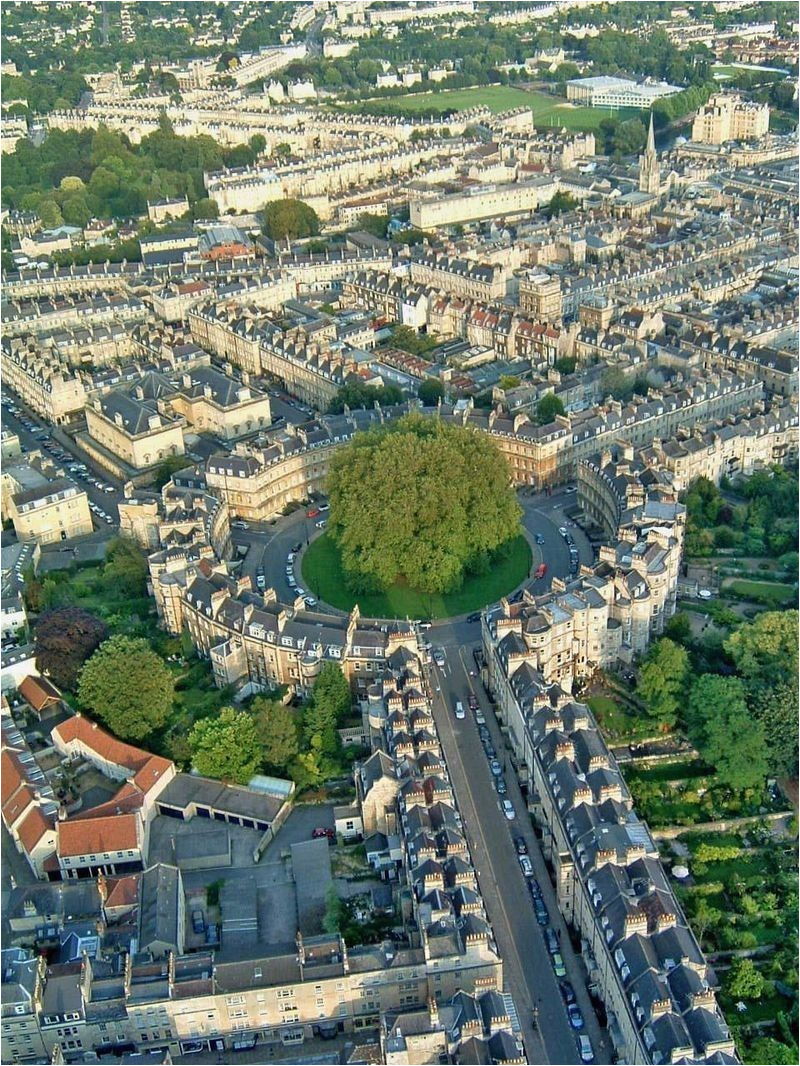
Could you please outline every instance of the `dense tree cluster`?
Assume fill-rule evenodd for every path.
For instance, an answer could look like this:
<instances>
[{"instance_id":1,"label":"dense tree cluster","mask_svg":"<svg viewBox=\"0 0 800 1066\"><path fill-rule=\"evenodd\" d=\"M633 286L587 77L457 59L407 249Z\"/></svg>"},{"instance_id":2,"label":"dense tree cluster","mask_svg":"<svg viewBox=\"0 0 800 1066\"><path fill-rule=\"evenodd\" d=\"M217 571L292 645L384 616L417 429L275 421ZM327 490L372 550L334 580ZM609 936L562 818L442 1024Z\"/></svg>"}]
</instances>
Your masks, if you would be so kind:
<instances>
[{"instance_id":1,"label":"dense tree cluster","mask_svg":"<svg viewBox=\"0 0 800 1066\"><path fill-rule=\"evenodd\" d=\"M564 405L561 399L553 393L548 393L538 401L536 409L536 422L540 425L548 425L555 421L556 416L564 416L566 412Z\"/></svg>"},{"instance_id":2,"label":"dense tree cluster","mask_svg":"<svg viewBox=\"0 0 800 1066\"><path fill-rule=\"evenodd\" d=\"M345 572L356 591L387 588L399 579L424 592L446 592L459 587L467 570L486 570L494 552L519 533L520 509L512 490L506 461L490 440L467 429L413 414L395 423L362 433L333 456L327 483L331 505L329 528L341 551Z\"/></svg>"},{"instance_id":3,"label":"dense tree cluster","mask_svg":"<svg viewBox=\"0 0 800 1066\"><path fill-rule=\"evenodd\" d=\"M102 643L82 668L79 678L78 695L80 703L122 739L140 741L149 736L165 724L172 707L174 692L173 676L161 657L153 651L145 639L116 635Z\"/></svg>"},{"instance_id":4,"label":"dense tree cluster","mask_svg":"<svg viewBox=\"0 0 800 1066\"><path fill-rule=\"evenodd\" d=\"M798 480L796 474L777 465L767 471L760 471L731 487L742 500L737 502L723 495L719 488L706 478L698 478L690 486L686 494L687 520L686 551L689 556L708 556L715 549L735 548L750 556L769 555L782 558L798 551L798 521L797 508ZM791 569L791 560L787 560L787 569Z\"/></svg>"},{"instance_id":5,"label":"dense tree cluster","mask_svg":"<svg viewBox=\"0 0 800 1066\"><path fill-rule=\"evenodd\" d=\"M2 201L5 206L38 212L46 229L62 224L82 226L92 217L123 219L145 214L147 201L186 195L191 205L199 204L195 217L213 217L214 211L205 197L204 171L216 170L228 165L243 165L255 160L257 151L248 144L225 149L209 136L177 137L166 117L162 117L159 128L134 147L124 135L102 126L96 130L74 131L53 130L39 147L26 140L19 141L16 151L4 159Z\"/></svg>"},{"instance_id":6,"label":"dense tree cluster","mask_svg":"<svg viewBox=\"0 0 800 1066\"><path fill-rule=\"evenodd\" d=\"M39 671L49 676L56 685L63 689L74 689L80 671L84 663L108 636L108 628L102 620L84 609L73 606L49 610L41 615L36 624L35 642L36 664Z\"/></svg>"},{"instance_id":7,"label":"dense tree cluster","mask_svg":"<svg viewBox=\"0 0 800 1066\"><path fill-rule=\"evenodd\" d=\"M377 401L382 407L400 404L403 400L403 394L398 386L390 385L381 387L366 385L358 381L354 381L340 387L335 397L329 405L329 413L336 414L343 413L345 406L352 410L373 408Z\"/></svg>"}]
</instances>

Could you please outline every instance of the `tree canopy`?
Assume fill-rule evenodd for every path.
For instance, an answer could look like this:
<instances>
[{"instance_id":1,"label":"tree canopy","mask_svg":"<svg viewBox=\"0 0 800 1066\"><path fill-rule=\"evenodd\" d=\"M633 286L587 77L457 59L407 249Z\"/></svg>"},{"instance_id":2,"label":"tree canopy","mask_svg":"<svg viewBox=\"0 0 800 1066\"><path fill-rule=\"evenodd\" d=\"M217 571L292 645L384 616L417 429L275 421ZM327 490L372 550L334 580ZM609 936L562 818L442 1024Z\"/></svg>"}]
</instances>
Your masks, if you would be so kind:
<instances>
[{"instance_id":1,"label":"tree canopy","mask_svg":"<svg viewBox=\"0 0 800 1066\"><path fill-rule=\"evenodd\" d=\"M548 425L553 422L557 416L563 416L566 412L563 403L560 398L553 393L548 393L539 400L536 409L536 422L540 425Z\"/></svg>"},{"instance_id":2,"label":"tree canopy","mask_svg":"<svg viewBox=\"0 0 800 1066\"><path fill-rule=\"evenodd\" d=\"M328 480L331 507L329 528L341 551L344 568L355 589L387 588L400 578L423 592L443 592L458 588L467 570L487 566L491 553L518 534L521 511L514 495L505 459L490 440L467 429L412 414L396 422L359 435L332 457Z\"/></svg>"},{"instance_id":3,"label":"tree canopy","mask_svg":"<svg viewBox=\"0 0 800 1066\"><path fill-rule=\"evenodd\" d=\"M266 205L263 212L264 222L264 231L267 237L275 241L316 236L320 231L319 219L313 208L301 200L293 199L274 200Z\"/></svg>"},{"instance_id":4,"label":"tree canopy","mask_svg":"<svg viewBox=\"0 0 800 1066\"><path fill-rule=\"evenodd\" d=\"M762 785L767 772L764 730L749 714L746 703L744 687L740 678L703 674L696 678L691 687L686 712L690 736L705 760L716 768L718 779L732 788L755 788Z\"/></svg>"},{"instance_id":5,"label":"tree canopy","mask_svg":"<svg viewBox=\"0 0 800 1066\"><path fill-rule=\"evenodd\" d=\"M146 583L148 572L146 557L136 543L119 535L111 543L107 551L104 573L104 581L121 591L125 592L132 597L140 597L146 595Z\"/></svg>"},{"instance_id":6,"label":"tree canopy","mask_svg":"<svg viewBox=\"0 0 800 1066\"><path fill-rule=\"evenodd\" d=\"M338 726L350 710L352 699L349 684L339 668L333 663L325 663L322 668L315 682L311 699L305 710L303 725L305 735L311 749L330 757L335 754L339 746Z\"/></svg>"},{"instance_id":7,"label":"tree canopy","mask_svg":"<svg viewBox=\"0 0 800 1066\"><path fill-rule=\"evenodd\" d=\"M165 664L144 639L118 635L103 642L82 668L79 679L78 694L81 704L88 708L118 736L127 740L142 740L164 725L172 707L174 692L173 676Z\"/></svg>"},{"instance_id":8,"label":"tree canopy","mask_svg":"<svg viewBox=\"0 0 800 1066\"><path fill-rule=\"evenodd\" d=\"M637 688L638 694L643 701L650 717L661 726L668 728L674 724L684 695L689 673L689 655L685 649L668 638L663 638L653 645L639 671Z\"/></svg>"},{"instance_id":9,"label":"tree canopy","mask_svg":"<svg viewBox=\"0 0 800 1066\"><path fill-rule=\"evenodd\" d=\"M261 767L261 747L256 722L249 713L224 706L217 716L202 719L194 724L188 738L194 767L205 776L246 784Z\"/></svg>"},{"instance_id":10,"label":"tree canopy","mask_svg":"<svg viewBox=\"0 0 800 1066\"><path fill-rule=\"evenodd\" d=\"M37 621L35 639L36 665L41 672L48 675L58 687L73 690L77 682L78 675L84 663L108 636L108 628L100 618L79 607L69 606L45 612Z\"/></svg>"},{"instance_id":11,"label":"tree canopy","mask_svg":"<svg viewBox=\"0 0 800 1066\"><path fill-rule=\"evenodd\" d=\"M421 383L418 389L418 397L422 402L424 406L436 406L440 399L444 398L444 386L440 380L433 378L425 378Z\"/></svg>"},{"instance_id":12,"label":"tree canopy","mask_svg":"<svg viewBox=\"0 0 800 1066\"><path fill-rule=\"evenodd\" d=\"M372 408L377 401L382 407L391 406L401 403L404 399L403 394L399 387L394 385L379 387L363 384L357 380L340 387L335 397L329 405L329 412L334 414L343 413L345 405L352 410Z\"/></svg>"},{"instance_id":13,"label":"tree canopy","mask_svg":"<svg viewBox=\"0 0 800 1066\"><path fill-rule=\"evenodd\" d=\"M299 752L298 718L294 711L280 700L259 696L253 702L250 709L255 721L258 734L262 749L264 763L272 770L284 772Z\"/></svg>"}]
</instances>

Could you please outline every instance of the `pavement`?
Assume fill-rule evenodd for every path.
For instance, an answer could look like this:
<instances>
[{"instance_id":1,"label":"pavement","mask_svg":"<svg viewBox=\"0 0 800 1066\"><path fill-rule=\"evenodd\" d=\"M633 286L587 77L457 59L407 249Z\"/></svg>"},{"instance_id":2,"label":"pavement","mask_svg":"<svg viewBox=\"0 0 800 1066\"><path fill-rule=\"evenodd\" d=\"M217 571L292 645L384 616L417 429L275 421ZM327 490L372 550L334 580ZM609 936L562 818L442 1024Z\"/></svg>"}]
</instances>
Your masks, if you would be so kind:
<instances>
[{"instance_id":1,"label":"pavement","mask_svg":"<svg viewBox=\"0 0 800 1066\"><path fill-rule=\"evenodd\" d=\"M447 623L435 626L429 633L434 644L443 648L447 664L442 668L431 667L429 678L433 694L433 712L472 853L480 888L504 964L504 985L513 996L521 1022L528 1062L535 1063L579 1063L576 1033L571 1029L541 928L536 921L531 898L516 856L512 836L524 836L553 926L557 932L568 979L572 982L598 1064L612 1062L611 1045L607 1033L601 1028L589 997L585 967L572 948L567 930L559 912L554 889L496 719L482 684L469 674L474 668L471 651L478 633L468 642L464 640L464 625ZM457 698L465 704L468 692L473 691L482 707L500 761L504 763L508 795L518 815L512 823L504 816L472 714L462 721L456 720L452 709ZM532 1026L533 1009L538 1009L538 1026Z\"/></svg>"}]
</instances>

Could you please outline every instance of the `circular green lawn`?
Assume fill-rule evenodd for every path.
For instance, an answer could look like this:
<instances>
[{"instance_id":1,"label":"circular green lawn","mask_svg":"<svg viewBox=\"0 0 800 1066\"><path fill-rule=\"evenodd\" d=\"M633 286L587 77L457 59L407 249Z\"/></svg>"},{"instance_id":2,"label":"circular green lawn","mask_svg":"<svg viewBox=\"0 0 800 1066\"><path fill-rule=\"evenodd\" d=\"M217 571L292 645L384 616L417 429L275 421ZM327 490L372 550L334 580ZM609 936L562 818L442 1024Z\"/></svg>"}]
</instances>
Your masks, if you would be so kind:
<instances>
[{"instance_id":1,"label":"circular green lawn","mask_svg":"<svg viewBox=\"0 0 800 1066\"><path fill-rule=\"evenodd\" d=\"M304 583L320 601L348 612L357 602L363 616L377 618L446 618L481 609L514 589L528 577L531 564L531 550L524 536L517 536L497 557L488 573L467 577L461 589L450 594L428 594L398 582L384 593L354 594L348 590L343 577L340 553L331 536L324 534L311 543L302 558L302 573Z\"/></svg>"}]
</instances>

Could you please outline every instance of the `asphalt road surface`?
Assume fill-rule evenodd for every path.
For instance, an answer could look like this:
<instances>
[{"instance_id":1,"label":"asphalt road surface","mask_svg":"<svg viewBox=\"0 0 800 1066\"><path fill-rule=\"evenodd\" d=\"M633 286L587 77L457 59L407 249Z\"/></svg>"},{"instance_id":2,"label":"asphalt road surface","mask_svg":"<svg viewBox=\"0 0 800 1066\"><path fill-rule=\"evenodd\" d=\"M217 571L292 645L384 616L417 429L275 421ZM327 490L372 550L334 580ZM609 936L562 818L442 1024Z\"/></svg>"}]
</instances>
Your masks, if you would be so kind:
<instances>
[{"instance_id":1,"label":"asphalt road surface","mask_svg":"<svg viewBox=\"0 0 800 1066\"><path fill-rule=\"evenodd\" d=\"M588 994L586 971L574 952L556 902L554 890L510 762L504 751L503 739L480 681L469 673L475 669L471 651L478 638L465 642L464 623L437 625L428 633L434 645L444 649L446 666L430 668L434 715L477 871L480 888L503 960L506 989L512 993L521 1023L529 1063L579 1063L576 1031L571 1028L549 955L514 848L512 836L523 835L550 917L550 923L560 937L560 951L584 1018L584 1031L592 1041L596 1063L611 1062L610 1044L596 1017ZM472 691L478 697L500 761L517 818L510 822L504 815L471 711L464 720L456 720L453 709L456 698L467 704L467 694ZM533 1009L538 1009L538 1025L533 1025Z\"/></svg>"}]
</instances>

